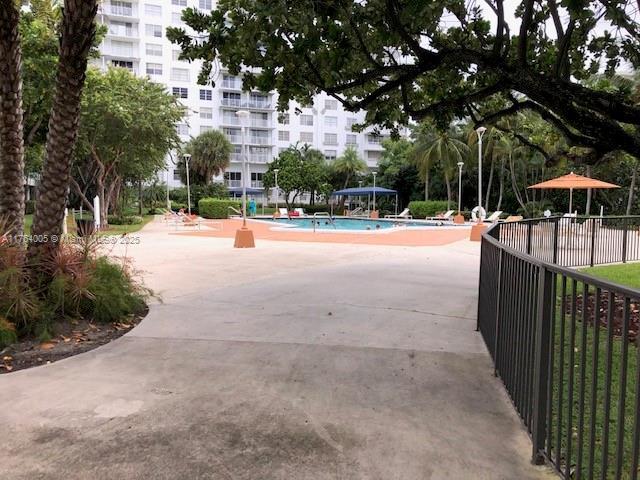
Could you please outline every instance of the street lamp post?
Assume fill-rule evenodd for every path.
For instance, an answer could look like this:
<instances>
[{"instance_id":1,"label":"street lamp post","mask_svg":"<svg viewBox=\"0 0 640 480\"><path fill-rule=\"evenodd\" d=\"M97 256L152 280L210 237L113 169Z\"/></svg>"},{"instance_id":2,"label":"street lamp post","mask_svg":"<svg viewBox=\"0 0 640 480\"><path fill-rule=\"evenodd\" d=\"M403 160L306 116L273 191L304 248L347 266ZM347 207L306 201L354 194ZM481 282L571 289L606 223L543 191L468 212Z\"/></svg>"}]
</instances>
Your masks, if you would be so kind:
<instances>
[{"instance_id":1,"label":"street lamp post","mask_svg":"<svg viewBox=\"0 0 640 480\"><path fill-rule=\"evenodd\" d=\"M277 169L274 169L275 181L275 190L276 195L275 206L276 212L279 212L278 208L279 194L278 175L279 169L275 168Z\"/></svg>"},{"instance_id":2,"label":"street lamp post","mask_svg":"<svg viewBox=\"0 0 640 480\"><path fill-rule=\"evenodd\" d=\"M190 185L189 162L191 158L191 154L184 154L183 157L185 161L186 175L187 183L188 205L188 214L190 217L191 213L191 207L190 186Z\"/></svg>"},{"instance_id":3,"label":"street lamp post","mask_svg":"<svg viewBox=\"0 0 640 480\"><path fill-rule=\"evenodd\" d=\"M378 172L374 171L372 172L373 176L373 207L372 218L378 218L378 213L376 209L376 177L377 173Z\"/></svg>"},{"instance_id":4,"label":"street lamp post","mask_svg":"<svg viewBox=\"0 0 640 480\"><path fill-rule=\"evenodd\" d=\"M483 135L486 131L486 127L480 125L476 130L478 137L478 206L476 207L478 219L476 224L474 224L471 231L470 240L473 241L480 241L483 233L487 226L483 222L484 218L482 204L482 139Z\"/></svg>"},{"instance_id":5,"label":"street lamp post","mask_svg":"<svg viewBox=\"0 0 640 480\"><path fill-rule=\"evenodd\" d=\"M464 224L464 217L461 213L462 186L462 170L464 163L461 161L457 163L458 169L458 214L454 218L454 223L460 224Z\"/></svg>"},{"instance_id":6,"label":"street lamp post","mask_svg":"<svg viewBox=\"0 0 640 480\"><path fill-rule=\"evenodd\" d=\"M240 110L236 112L236 116L240 119L241 127L241 133L242 171L241 175L242 189L242 207L243 223L241 228L236 231L234 247L237 248L251 248L255 247L253 232L248 229L246 222L246 179L247 175L246 162L246 155L245 134L246 124L250 114L247 110Z\"/></svg>"}]
</instances>

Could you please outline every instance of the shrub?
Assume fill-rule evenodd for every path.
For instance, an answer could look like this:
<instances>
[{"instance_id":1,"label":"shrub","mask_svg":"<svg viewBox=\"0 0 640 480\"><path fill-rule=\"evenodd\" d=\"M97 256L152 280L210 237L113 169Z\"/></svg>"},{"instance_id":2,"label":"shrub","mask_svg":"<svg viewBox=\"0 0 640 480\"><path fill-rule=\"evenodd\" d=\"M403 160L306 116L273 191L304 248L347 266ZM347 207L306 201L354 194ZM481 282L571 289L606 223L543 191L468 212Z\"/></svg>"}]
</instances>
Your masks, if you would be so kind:
<instances>
[{"instance_id":1,"label":"shrub","mask_svg":"<svg viewBox=\"0 0 640 480\"><path fill-rule=\"evenodd\" d=\"M108 223L112 225L138 225L143 223L143 218L139 216L128 216L108 215Z\"/></svg>"},{"instance_id":2,"label":"shrub","mask_svg":"<svg viewBox=\"0 0 640 480\"><path fill-rule=\"evenodd\" d=\"M301 207L305 212L306 213L311 215L318 212L331 212L331 208L330 205L322 204L316 204L314 205L301 205ZM286 205L281 205L284 206Z\"/></svg>"},{"instance_id":3,"label":"shrub","mask_svg":"<svg viewBox=\"0 0 640 480\"><path fill-rule=\"evenodd\" d=\"M0 348L4 348L4 347L13 343L17 341L17 337L14 325L5 318L0 316Z\"/></svg>"},{"instance_id":4,"label":"shrub","mask_svg":"<svg viewBox=\"0 0 640 480\"><path fill-rule=\"evenodd\" d=\"M232 207L240 211L241 206L240 201L232 200L209 198L202 198L198 205L199 214L204 218L217 219L224 219L229 218L230 211L228 207Z\"/></svg>"},{"instance_id":5,"label":"shrub","mask_svg":"<svg viewBox=\"0 0 640 480\"><path fill-rule=\"evenodd\" d=\"M432 201L413 201L409 203L409 208L412 216L419 219L422 218L435 216L439 213L447 211L447 201L434 200Z\"/></svg>"},{"instance_id":6,"label":"shrub","mask_svg":"<svg viewBox=\"0 0 640 480\"><path fill-rule=\"evenodd\" d=\"M145 307L144 294L132 280L124 268L111 262L105 257L101 257L96 260L93 272L87 286L90 296L83 298L80 304L81 311L97 321L106 322L111 322L119 320L129 315L141 312Z\"/></svg>"},{"instance_id":7,"label":"shrub","mask_svg":"<svg viewBox=\"0 0 640 480\"><path fill-rule=\"evenodd\" d=\"M199 202L202 198L228 198L228 191L225 185L221 183L214 183L206 186L192 184L190 188L192 210L198 206ZM180 207L186 209L186 205L188 200L188 194L186 186L170 190L169 196L173 206L174 202L185 205L184 207Z\"/></svg>"}]
</instances>

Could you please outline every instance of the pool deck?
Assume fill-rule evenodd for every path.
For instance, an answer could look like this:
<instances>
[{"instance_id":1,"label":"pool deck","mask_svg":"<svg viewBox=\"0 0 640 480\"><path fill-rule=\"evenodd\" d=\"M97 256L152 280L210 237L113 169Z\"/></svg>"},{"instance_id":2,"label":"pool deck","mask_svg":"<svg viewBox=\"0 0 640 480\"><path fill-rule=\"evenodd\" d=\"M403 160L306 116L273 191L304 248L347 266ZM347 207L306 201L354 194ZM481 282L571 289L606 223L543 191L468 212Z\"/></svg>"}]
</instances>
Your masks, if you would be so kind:
<instances>
[{"instance_id":1,"label":"pool deck","mask_svg":"<svg viewBox=\"0 0 640 480\"><path fill-rule=\"evenodd\" d=\"M281 226L263 221L248 220L248 225L257 241L262 240L300 242L357 244L374 245L407 246L442 246L468 239L470 234L470 229L458 226L453 227L441 226L422 229L406 229L356 232L302 231L292 228L286 231ZM232 219L217 221L203 221L203 230L177 231L169 230L172 234L190 236L226 238L234 238L236 230L241 226L241 219ZM222 229L218 229L221 223Z\"/></svg>"}]
</instances>

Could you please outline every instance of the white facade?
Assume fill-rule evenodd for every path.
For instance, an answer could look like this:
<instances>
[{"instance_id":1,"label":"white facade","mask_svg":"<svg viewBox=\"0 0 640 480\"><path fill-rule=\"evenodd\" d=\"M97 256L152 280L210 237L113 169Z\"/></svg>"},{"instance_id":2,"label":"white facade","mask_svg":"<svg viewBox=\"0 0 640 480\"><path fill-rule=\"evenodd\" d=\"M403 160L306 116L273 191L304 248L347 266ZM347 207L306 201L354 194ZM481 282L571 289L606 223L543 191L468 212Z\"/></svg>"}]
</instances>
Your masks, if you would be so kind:
<instances>
[{"instance_id":1,"label":"white facade","mask_svg":"<svg viewBox=\"0 0 640 480\"><path fill-rule=\"evenodd\" d=\"M101 48L100 65L104 68L115 66L128 68L139 75L146 75L152 80L166 85L188 109L184 122L178 126L179 135L186 142L189 138L209 129L220 129L227 135L235 150L224 179L229 187L241 187L241 144L242 140L240 120L234 113L238 110L248 110L250 114L245 137L248 153L247 187L262 188L262 175L267 169L267 165L280 151L297 142L308 144L324 153L329 162L341 155L348 146L354 146L370 168L375 168L382 152L381 137L373 134L371 129L361 133L353 132L351 126L364 120L365 112L353 113L344 111L340 103L324 94L317 96L312 107L302 107L292 104L287 114L276 112L277 93L243 92L241 79L227 74L220 68L215 74L216 87L197 85L201 62L187 62L178 60L180 49L166 39L166 28L170 26L185 26L180 19L182 10L188 6L205 10L215 7L215 0L107 0L101 4L98 19L109 28ZM173 187L182 185L175 169L176 158L167 158L167 170L160 178Z\"/></svg>"}]
</instances>

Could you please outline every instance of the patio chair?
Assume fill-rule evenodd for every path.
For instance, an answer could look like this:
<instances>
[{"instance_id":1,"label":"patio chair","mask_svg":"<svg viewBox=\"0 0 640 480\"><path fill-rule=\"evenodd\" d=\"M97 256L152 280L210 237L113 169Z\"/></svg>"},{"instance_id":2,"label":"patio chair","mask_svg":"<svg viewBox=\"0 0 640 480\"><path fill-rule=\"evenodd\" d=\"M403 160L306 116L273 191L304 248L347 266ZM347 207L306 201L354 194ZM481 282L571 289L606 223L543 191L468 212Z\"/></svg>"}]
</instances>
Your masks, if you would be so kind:
<instances>
[{"instance_id":1,"label":"patio chair","mask_svg":"<svg viewBox=\"0 0 640 480\"><path fill-rule=\"evenodd\" d=\"M298 213L298 216L302 217L307 216L303 209L304 208L295 208L294 211Z\"/></svg>"},{"instance_id":2,"label":"patio chair","mask_svg":"<svg viewBox=\"0 0 640 480\"><path fill-rule=\"evenodd\" d=\"M498 221L500 216L503 212L501 211L494 211L490 216L485 219L485 221L489 222L494 223Z\"/></svg>"},{"instance_id":3,"label":"patio chair","mask_svg":"<svg viewBox=\"0 0 640 480\"><path fill-rule=\"evenodd\" d=\"M287 209L285 208L280 208L278 209L280 217L284 217L289 218L289 213Z\"/></svg>"},{"instance_id":4,"label":"patio chair","mask_svg":"<svg viewBox=\"0 0 640 480\"><path fill-rule=\"evenodd\" d=\"M424 219L429 220L443 220L452 221L453 219L453 214L456 212L453 210L449 210L443 214L437 215L433 217L427 217Z\"/></svg>"},{"instance_id":5,"label":"patio chair","mask_svg":"<svg viewBox=\"0 0 640 480\"><path fill-rule=\"evenodd\" d=\"M384 219L385 218L394 219L410 219L414 218L410 215L410 211L409 208L405 208L400 214L394 215L385 215Z\"/></svg>"}]
</instances>

